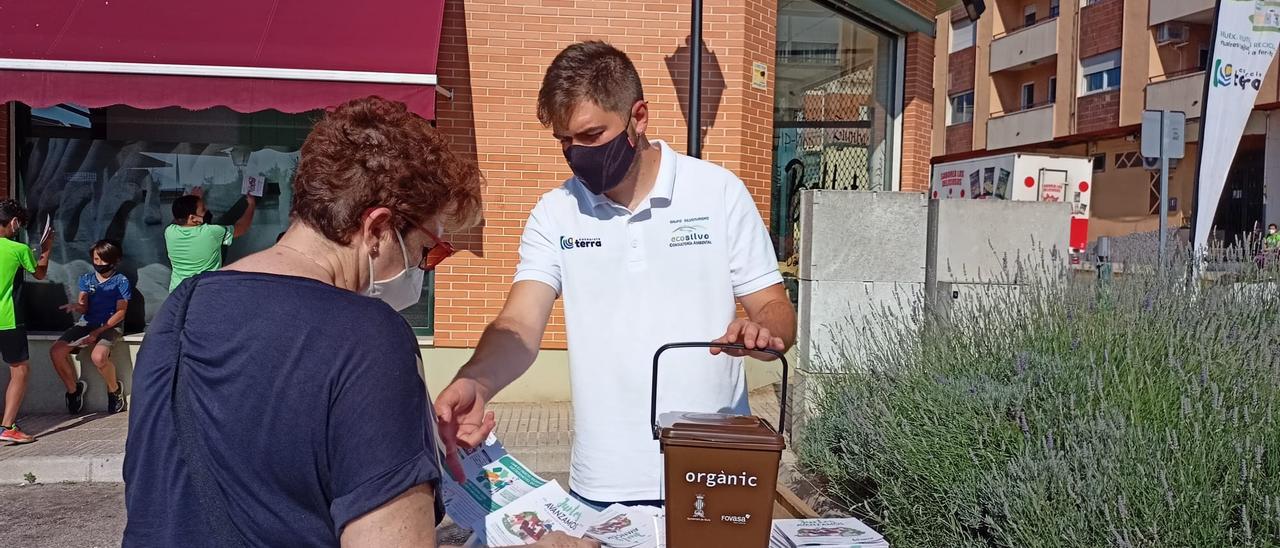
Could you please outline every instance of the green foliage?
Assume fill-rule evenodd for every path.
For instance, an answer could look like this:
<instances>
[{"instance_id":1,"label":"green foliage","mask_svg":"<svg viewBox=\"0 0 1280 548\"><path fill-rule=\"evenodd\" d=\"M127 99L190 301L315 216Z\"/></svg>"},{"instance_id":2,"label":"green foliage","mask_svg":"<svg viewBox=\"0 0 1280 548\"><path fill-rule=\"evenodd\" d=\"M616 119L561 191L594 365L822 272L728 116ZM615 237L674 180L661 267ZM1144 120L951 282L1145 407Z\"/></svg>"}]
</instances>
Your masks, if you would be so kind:
<instances>
[{"instance_id":1,"label":"green foliage","mask_svg":"<svg viewBox=\"0 0 1280 548\"><path fill-rule=\"evenodd\" d=\"M1101 283L1090 277L1060 272L1035 278L1015 291L990 291L985 298L957 299L946 312L933 316L884 309L864 324L847 326L848 343L828 353L829 366L840 370L820 383L817 412L799 436L797 449L803 465L821 477L833 497L873 523L898 547L1280 546L1280 287L1259 273L1188 289L1181 275L1161 277L1150 270Z\"/></svg>"}]
</instances>

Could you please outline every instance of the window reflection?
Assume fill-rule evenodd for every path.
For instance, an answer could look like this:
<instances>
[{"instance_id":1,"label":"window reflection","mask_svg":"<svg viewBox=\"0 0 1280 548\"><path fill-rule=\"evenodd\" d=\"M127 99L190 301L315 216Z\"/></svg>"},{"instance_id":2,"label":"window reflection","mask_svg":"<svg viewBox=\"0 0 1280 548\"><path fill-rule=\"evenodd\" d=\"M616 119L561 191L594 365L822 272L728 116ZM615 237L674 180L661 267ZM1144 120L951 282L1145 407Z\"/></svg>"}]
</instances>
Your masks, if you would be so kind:
<instances>
[{"instance_id":1,"label":"window reflection","mask_svg":"<svg viewBox=\"0 0 1280 548\"><path fill-rule=\"evenodd\" d=\"M241 184L248 174L266 182L249 232L224 250L224 265L271 246L288 226L293 182L301 146L319 112L292 115L271 111L243 115L222 107L195 112L177 108L144 110L123 106L91 109L70 105L39 109L18 109L17 193L31 215L26 241L37 239L47 217L57 230L47 282L24 283L23 305L29 331L60 331L70 326L74 319L58 307L77 299L75 279L91 270L90 246L102 238L120 240L125 254L120 268L136 288L124 328L131 333L143 331L168 295L170 271L163 233L172 220L172 201L198 186L204 187L206 205L216 224L232 225L246 210ZM429 285L422 303L404 312L420 332L431 328L431 298Z\"/></svg>"},{"instance_id":2,"label":"window reflection","mask_svg":"<svg viewBox=\"0 0 1280 548\"><path fill-rule=\"evenodd\" d=\"M775 105L772 232L784 273L795 271L800 191L807 189L891 190L891 110L895 70L891 38L810 0L790 0L781 3L779 11Z\"/></svg>"}]
</instances>

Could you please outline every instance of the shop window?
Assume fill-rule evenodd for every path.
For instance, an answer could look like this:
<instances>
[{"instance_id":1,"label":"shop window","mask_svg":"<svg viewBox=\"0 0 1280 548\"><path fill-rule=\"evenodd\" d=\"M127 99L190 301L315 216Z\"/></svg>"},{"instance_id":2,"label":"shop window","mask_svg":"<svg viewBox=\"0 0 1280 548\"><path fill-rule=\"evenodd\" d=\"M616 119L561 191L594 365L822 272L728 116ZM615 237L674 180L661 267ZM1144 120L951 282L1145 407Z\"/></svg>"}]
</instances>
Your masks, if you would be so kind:
<instances>
[{"instance_id":1,"label":"shop window","mask_svg":"<svg viewBox=\"0 0 1280 548\"><path fill-rule=\"evenodd\" d=\"M779 4L777 36L777 88L775 92L771 230L780 261L791 266L796 258L800 192L807 189L860 190L894 190L892 170L895 146L893 121L898 114L901 91L896 88L896 73L902 62L896 54L896 39L857 19L812 0L795 0ZM832 62L820 64L800 62L788 53L802 46L834 52ZM956 119L972 116L972 99L962 102ZM784 274L792 274L794 269L784 265Z\"/></svg>"},{"instance_id":2,"label":"shop window","mask_svg":"<svg viewBox=\"0 0 1280 548\"><path fill-rule=\"evenodd\" d=\"M224 249L224 265L271 246L288 227L293 178L301 145L319 113L288 114L272 111L244 114L220 107L196 112L178 108L143 110L122 106L89 109L72 105L35 109L17 106L16 194L37 221L30 223L26 237L32 242L43 225L38 219L51 218L57 231L47 282L24 284L24 306L28 330L56 332L71 326L72 318L58 308L75 300L75 279L92 268L88 249L101 238L120 240L125 254L120 268L136 287L124 328L131 333L142 332L168 295L170 271L163 233L172 220L171 203L196 186L204 186L206 203L217 224L232 225L246 207L240 183L249 174L262 175L266 185L249 232ZM428 282L421 303L403 313L419 334L431 334L433 290Z\"/></svg>"},{"instance_id":3,"label":"shop window","mask_svg":"<svg viewBox=\"0 0 1280 548\"><path fill-rule=\"evenodd\" d=\"M971 122L973 118L974 106L974 92L970 91L950 97L949 112L950 112L948 125L953 125Z\"/></svg>"}]
</instances>

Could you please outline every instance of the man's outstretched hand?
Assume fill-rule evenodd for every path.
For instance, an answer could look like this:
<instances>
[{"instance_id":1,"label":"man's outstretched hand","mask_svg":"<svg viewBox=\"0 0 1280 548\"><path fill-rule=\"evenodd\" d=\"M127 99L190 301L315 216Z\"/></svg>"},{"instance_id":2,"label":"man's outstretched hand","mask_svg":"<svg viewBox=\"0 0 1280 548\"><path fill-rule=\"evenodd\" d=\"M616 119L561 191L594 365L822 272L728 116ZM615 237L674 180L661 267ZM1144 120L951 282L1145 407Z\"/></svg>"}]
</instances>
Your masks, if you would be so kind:
<instances>
[{"instance_id":1,"label":"man's outstretched hand","mask_svg":"<svg viewBox=\"0 0 1280 548\"><path fill-rule=\"evenodd\" d=\"M485 408L488 398L482 386L471 378L457 378L440 393L434 404L440 437L446 452L446 465L454 479L459 482L466 481L458 451L459 447L470 449L481 445L496 425L493 412L487 412Z\"/></svg>"}]
</instances>

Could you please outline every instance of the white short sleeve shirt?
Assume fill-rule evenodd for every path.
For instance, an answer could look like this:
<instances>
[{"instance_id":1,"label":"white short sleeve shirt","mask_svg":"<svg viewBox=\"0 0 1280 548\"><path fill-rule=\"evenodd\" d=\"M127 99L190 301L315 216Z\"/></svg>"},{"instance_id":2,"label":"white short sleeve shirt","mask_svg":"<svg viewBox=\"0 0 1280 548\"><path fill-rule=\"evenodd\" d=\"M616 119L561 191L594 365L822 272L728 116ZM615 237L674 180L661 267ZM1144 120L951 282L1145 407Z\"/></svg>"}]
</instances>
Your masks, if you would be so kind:
<instances>
[{"instance_id":1,"label":"white short sleeve shirt","mask_svg":"<svg viewBox=\"0 0 1280 548\"><path fill-rule=\"evenodd\" d=\"M655 351L666 342L712 341L722 335L736 315L735 299L782 282L772 243L755 204L741 180L720 166L674 152L666 143L656 141L662 156L656 183L648 199L635 212L588 191L574 178L543 196L531 214L522 237L515 281L538 281L553 287L564 299L576 433L571 466L571 488L597 502L661 499L662 460L649 423L652 362ZM712 356L704 349L683 349L663 354L657 410L749 413L741 359Z\"/></svg>"}]
</instances>

